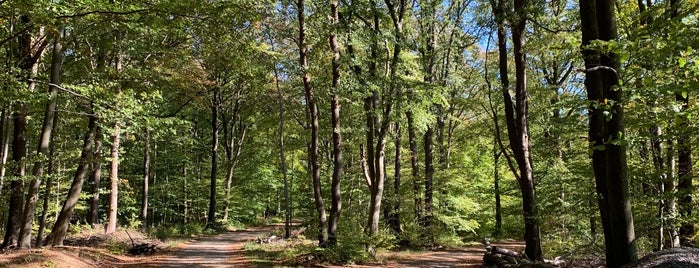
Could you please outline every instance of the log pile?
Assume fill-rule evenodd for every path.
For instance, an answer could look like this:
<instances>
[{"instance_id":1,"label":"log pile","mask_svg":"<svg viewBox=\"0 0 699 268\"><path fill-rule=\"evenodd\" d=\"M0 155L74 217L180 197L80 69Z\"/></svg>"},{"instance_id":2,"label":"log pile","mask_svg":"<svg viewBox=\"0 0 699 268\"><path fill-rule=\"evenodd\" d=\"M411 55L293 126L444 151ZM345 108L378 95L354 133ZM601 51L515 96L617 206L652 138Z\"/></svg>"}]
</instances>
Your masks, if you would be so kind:
<instances>
[{"instance_id":1,"label":"log pile","mask_svg":"<svg viewBox=\"0 0 699 268\"><path fill-rule=\"evenodd\" d=\"M484 239L483 245L484 244L487 252L484 255L483 260L486 267L509 268L513 267L522 268L549 268L565 266L565 262L557 258L553 260L548 260L545 262L533 262L532 260L528 259L526 255L520 252L501 247L491 245L488 239Z\"/></svg>"},{"instance_id":2,"label":"log pile","mask_svg":"<svg viewBox=\"0 0 699 268\"><path fill-rule=\"evenodd\" d=\"M147 243L149 242L143 243L135 244L134 240L128 232L129 231L125 231L131 241L131 245L132 245L127 252L128 254L133 255L149 255L155 253L157 250L157 244L153 243Z\"/></svg>"},{"instance_id":3,"label":"log pile","mask_svg":"<svg viewBox=\"0 0 699 268\"><path fill-rule=\"evenodd\" d=\"M128 254L133 255L149 255L155 253L157 250L157 245L152 243L142 243L133 245L132 246L128 251Z\"/></svg>"}]
</instances>

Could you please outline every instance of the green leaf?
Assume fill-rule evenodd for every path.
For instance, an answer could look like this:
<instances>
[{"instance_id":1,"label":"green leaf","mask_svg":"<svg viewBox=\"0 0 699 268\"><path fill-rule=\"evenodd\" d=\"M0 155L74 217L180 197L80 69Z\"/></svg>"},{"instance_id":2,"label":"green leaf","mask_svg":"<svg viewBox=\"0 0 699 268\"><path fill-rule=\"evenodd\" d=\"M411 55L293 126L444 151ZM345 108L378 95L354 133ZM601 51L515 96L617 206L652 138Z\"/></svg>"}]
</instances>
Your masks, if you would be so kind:
<instances>
[{"instance_id":1,"label":"green leaf","mask_svg":"<svg viewBox=\"0 0 699 268\"><path fill-rule=\"evenodd\" d=\"M686 58L679 58L678 61L679 67L682 68L686 65Z\"/></svg>"}]
</instances>

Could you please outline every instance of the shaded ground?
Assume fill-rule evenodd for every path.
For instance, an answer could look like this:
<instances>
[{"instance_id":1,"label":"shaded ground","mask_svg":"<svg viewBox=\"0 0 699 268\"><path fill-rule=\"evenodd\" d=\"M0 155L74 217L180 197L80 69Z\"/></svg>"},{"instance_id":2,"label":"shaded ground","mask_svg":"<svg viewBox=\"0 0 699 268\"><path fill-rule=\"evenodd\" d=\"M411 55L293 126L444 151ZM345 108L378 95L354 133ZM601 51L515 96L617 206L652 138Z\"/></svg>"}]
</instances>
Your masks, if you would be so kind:
<instances>
[{"instance_id":1,"label":"shaded ground","mask_svg":"<svg viewBox=\"0 0 699 268\"><path fill-rule=\"evenodd\" d=\"M246 252L244 248L245 243L259 237L268 237L271 232L280 227L272 225L227 233L198 239L183 243L176 247L165 250L150 256L136 256L112 255L91 247L65 247L47 248L42 250L16 251L0 254L0 267L27 267L31 268L48 267L63 267L78 268L101 267L175 267L277 267L284 266L277 262L266 258L258 253ZM460 248L417 251L393 251L378 253L377 258L382 262L343 266L346 267L387 267L391 268L406 267L482 267L482 259L485 249L479 245ZM523 249L524 245L519 242L493 243L516 251ZM316 267L344 267L342 266L309 264Z\"/></svg>"},{"instance_id":2,"label":"shaded ground","mask_svg":"<svg viewBox=\"0 0 699 268\"><path fill-rule=\"evenodd\" d=\"M123 261L116 263L107 263L107 265L114 267L166 267L170 268L185 267L256 267L245 255L243 247L246 242L264 234L270 231L274 227L266 227L254 228L246 230L234 231L214 236L201 238L181 245L174 249L164 253L149 257L144 257L137 260L129 261Z\"/></svg>"}]
</instances>

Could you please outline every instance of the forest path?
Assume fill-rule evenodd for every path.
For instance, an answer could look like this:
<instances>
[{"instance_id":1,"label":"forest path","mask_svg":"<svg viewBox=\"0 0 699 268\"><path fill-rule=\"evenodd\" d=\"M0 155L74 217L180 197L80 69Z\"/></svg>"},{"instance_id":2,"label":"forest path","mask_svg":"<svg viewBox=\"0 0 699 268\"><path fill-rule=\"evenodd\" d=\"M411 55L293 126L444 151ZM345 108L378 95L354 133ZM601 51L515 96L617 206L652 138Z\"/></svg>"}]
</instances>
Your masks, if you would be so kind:
<instances>
[{"instance_id":1,"label":"forest path","mask_svg":"<svg viewBox=\"0 0 699 268\"><path fill-rule=\"evenodd\" d=\"M169 268L188 267L257 267L251 263L250 259L246 257L244 247L245 243L270 232L279 226L271 225L261 227L251 228L244 230L233 231L213 236L201 238L181 245L169 253L145 260L145 262L120 265L117 267L165 267Z\"/></svg>"}]
</instances>

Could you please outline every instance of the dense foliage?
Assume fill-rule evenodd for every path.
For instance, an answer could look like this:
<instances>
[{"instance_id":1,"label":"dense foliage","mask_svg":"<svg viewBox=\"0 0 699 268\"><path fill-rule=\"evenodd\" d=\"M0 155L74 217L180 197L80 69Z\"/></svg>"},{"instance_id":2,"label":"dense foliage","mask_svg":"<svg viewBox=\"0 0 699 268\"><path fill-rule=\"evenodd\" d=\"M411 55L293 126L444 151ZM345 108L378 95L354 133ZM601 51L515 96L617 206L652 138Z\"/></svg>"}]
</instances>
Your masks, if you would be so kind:
<instances>
[{"instance_id":1,"label":"dense foliage","mask_svg":"<svg viewBox=\"0 0 699 268\"><path fill-rule=\"evenodd\" d=\"M365 258L375 249L402 246L456 245L489 237L523 239L526 224L538 223L544 256L600 250L605 244L591 158L594 153L617 145L626 149L625 162L612 163L610 170L628 166L628 186L638 253L696 243L696 195L692 184L698 133L696 101L699 87L699 1L614 1L618 38L609 41L593 40L586 46L581 33L581 10L577 2L564 0L536 1L431 0L339 1L143 1L87 0L45 1L0 1L1 160L0 231L6 234L3 247L32 240L60 245L68 224L115 225L168 231L284 219L287 201L291 217L309 228L306 237L320 237L329 230L318 217L318 199L326 202L320 211L332 212L331 183L337 175L342 205L336 227L340 259ZM581 50L617 56L620 101L588 102L585 79L595 66L586 65ZM533 219L523 220L523 172L510 134L507 108L523 111L535 196ZM620 106L625 112L625 130L599 144L588 140L588 120L597 109L609 121L616 118L616 110L604 107ZM333 128L332 110L339 109L339 128ZM520 66L515 48L521 46L526 65ZM317 156L310 138L317 125ZM372 212L380 213L377 231L373 229ZM341 145L335 146L333 133L341 133ZM311 178L318 168L319 187ZM314 119L313 102L317 107L317 123ZM522 35L522 45L512 38ZM340 163L335 157L341 147Z\"/></svg>"}]
</instances>

